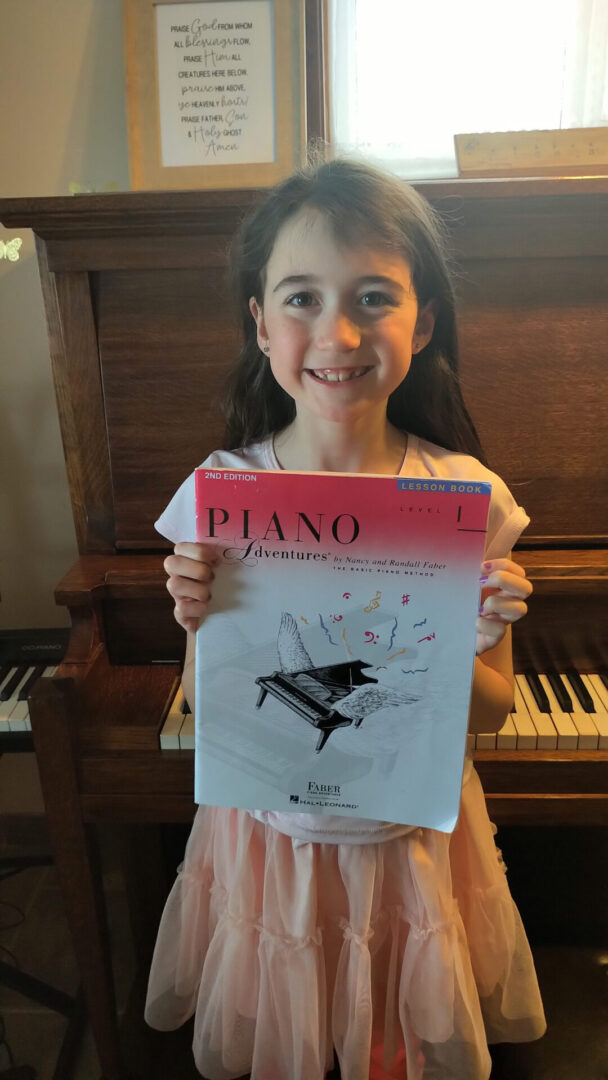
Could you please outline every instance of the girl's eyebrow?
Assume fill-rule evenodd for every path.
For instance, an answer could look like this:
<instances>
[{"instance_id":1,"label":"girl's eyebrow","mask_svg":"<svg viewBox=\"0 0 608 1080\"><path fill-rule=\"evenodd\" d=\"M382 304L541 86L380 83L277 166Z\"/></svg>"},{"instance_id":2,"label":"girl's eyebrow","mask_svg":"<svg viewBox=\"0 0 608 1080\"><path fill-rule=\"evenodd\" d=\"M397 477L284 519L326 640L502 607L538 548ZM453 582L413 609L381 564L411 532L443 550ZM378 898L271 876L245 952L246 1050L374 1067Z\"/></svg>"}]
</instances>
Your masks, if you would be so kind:
<instances>
[{"instance_id":1,"label":"girl's eyebrow","mask_svg":"<svg viewBox=\"0 0 608 1080\"><path fill-rule=\"evenodd\" d=\"M390 277L385 275L370 275L358 278L356 281L357 286L383 285L388 286L399 291L402 295L405 291L401 283ZM304 283L317 284L321 279L317 276L313 274L298 274L287 276L280 280L273 290L273 294L283 287L297 285Z\"/></svg>"}]
</instances>

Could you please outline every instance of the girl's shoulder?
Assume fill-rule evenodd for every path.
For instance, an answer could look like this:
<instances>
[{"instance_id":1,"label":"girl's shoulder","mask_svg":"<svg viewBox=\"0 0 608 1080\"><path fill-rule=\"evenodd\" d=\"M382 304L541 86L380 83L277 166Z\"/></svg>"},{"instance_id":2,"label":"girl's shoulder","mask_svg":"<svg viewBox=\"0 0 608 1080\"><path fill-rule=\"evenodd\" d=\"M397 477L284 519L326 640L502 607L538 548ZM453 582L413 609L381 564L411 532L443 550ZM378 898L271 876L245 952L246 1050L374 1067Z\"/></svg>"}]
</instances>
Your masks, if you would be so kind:
<instances>
[{"instance_id":1,"label":"girl's shoulder","mask_svg":"<svg viewBox=\"0 0 608 1080\"><path fill-rule=\"evenodd\" d=\"M450 479L475 480L491 484L492 489L487 531L486 558L504 557L509 553L530 520L524 508L518 504L516 499L500 476L488 468L471 455L446 449L419 437L410 435L403 470L403 475L428 476Z\"/></svg>"},{"instance_id":2,"label":"girl's shoulder","mask_svg":"<svg viewBox=\"0 0 608 1080\"><path fill-rule=\"evenodd\" d=\"M163 536L174 542L196 542L195 489L195 470L193 470L177 490L155 523L155 529ZM215 450L200 464L199 468L246 470L264 470L277 468L272 439L267 439L247 447L231 450Z\"/></svg>"},{"instance_id":3,"label":"girl's shoulder","mask_svg":"<svg viewBox=\"0 0 608 1080\"><path fill-rule=\"evenodd\" d=\"M408 440L408 450L404 464L405 469L410 462L412 466L421 468L421 475L429 475L448 478L472 480L473 479L506 488L503 479L473 456L462 452L449 450L417 436L409 435Z\"/></svg>"}]
</instances>

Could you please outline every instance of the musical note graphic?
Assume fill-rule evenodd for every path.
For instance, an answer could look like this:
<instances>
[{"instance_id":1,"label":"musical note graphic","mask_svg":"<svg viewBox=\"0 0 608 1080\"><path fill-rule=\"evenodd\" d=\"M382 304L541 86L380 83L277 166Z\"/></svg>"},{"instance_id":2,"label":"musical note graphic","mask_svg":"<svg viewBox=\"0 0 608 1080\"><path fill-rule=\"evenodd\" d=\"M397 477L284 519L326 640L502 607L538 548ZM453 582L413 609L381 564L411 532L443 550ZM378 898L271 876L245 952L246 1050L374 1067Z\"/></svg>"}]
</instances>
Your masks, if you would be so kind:
<instances>
[{"instance_id":1,"label":"musical note graphic","mask_svg":"<svg viewBox=\"0 0 608 1080\"><path fill-rule=\"evenodd\" d=\"M366 644L376 644L379 639L379 635L375 634L371 631L365 631Z\"/></svg>"},{"instance_id":2,"label":"musical note graphic","mask_svg":"<svg viewBox=\"0 0 608 1080\"><path fill-rule=\"evenodd\" d=\"M435 634L434 632L431 634L426 636L421 639L418 640L418 644L419 643L426 641L430 641L435 639Z\"/></svg>"},{"instance_id":3,"label":"musical note graphic","mask_svg":"<svg viewBox=\"0 0 608 1080\"><path fill-rule=\"evenodd\" d=\"M410 594L403 594L401 600L402 605L406 605L409 604L410 598Z\"/></svg>"},{"instance_id":4,"label":"musical note graphic","mask_svg":"<svg viewBox=\"0 0 608 1080\"><path fill-rule=\"evenodd\" d=\"M381 591L377 591L374 598L370 602L367 606L363 609L365 613L371 613L372 611L377 609L380 605L379 601L382 595Z\"/></svg>"}]
</instances>

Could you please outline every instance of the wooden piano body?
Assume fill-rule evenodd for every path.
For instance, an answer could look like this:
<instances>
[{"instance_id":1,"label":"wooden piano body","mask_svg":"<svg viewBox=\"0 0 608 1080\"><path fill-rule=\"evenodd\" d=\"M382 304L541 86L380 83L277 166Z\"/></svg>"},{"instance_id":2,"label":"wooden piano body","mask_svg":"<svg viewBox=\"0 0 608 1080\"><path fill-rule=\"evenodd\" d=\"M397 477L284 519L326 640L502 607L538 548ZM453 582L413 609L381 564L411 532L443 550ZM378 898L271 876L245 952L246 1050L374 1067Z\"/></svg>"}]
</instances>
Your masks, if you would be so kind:
<instances>
[{"instance_id":1,"label":"wooden piano body","mask_svg":"<svg viewBox=\"0 0 608 1080\"><path fill-rule=\"evenodd\" d=\"M256 192L118 193L114 194L0 201L0 219L8 228L31 227L36 235L55 381L80 558L57 588L57 602L69 608L73 628L66 658L53 680L41 680L30 706L51 833L97 1047L107 1080L122 1076L94 841L94 823L108 819L134 824L189 821L194 812L192 755L158 749L158 732L178 683L184 643L164 587L163 544L151 525L182 479L223 439L218 393L237 344L225 278L226 252L235 227ZM575 666L579 671L598 671L606 662L608 426L602 421L608 333L608 178L589 179L420 183L419 188L446 216L462 273L459 279L462 371L465 394L489 457L533 519L517 555L536 587L529 615L514 636L516 669ZM608 751L476 752L492 818L500 822L605 824L608 816Z\"/></svg>"}]
</instances>

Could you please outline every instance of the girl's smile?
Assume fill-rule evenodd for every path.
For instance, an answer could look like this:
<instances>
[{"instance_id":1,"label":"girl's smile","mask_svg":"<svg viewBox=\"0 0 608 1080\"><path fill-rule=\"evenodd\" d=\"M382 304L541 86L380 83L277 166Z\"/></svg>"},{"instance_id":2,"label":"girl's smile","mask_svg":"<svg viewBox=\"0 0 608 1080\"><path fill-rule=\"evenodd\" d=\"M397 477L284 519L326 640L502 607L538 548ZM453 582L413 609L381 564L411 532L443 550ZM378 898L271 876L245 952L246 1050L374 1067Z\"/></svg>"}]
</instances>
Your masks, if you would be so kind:
<instances>
[{"instance_id":1,"label":"girl's smile","mask_svg":"<svg viewBox=\"0 0 608 1080\"><path fill-rule=\"evenodd\" d=\"M256 321L259 347L267 352L275 379L296 403L297 414L307 413L321 420L348 424L385 415L388 397L400 385L409 370L413 348L416 352L430 340L434 319L429 306L419 309L408 263L398 253L366 246L354 249L343 245L333 235L331 222L318 210L307 207L282 226L266 268L266 280L262 304L252 297L249 306Z\"/></svg>"}]
</instances>

